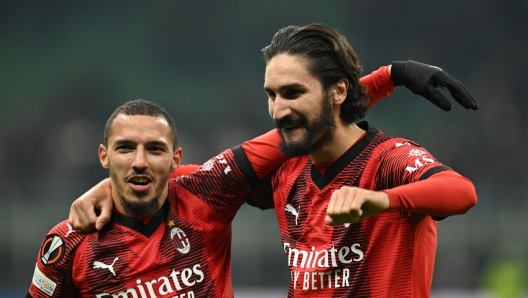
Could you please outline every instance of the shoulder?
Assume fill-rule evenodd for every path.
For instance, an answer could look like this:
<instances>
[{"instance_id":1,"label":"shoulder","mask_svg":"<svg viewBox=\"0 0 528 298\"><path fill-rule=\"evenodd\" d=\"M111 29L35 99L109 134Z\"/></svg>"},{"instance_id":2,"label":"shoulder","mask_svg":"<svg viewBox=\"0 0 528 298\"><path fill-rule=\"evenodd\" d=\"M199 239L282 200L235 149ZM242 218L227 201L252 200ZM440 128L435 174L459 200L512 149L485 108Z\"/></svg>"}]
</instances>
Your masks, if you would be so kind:
<instances>
[{"instance_id":1,"label":"shoulder","mask_svg":"<svg viewBox=\"0 0 528 298\"><path fill-rule=\"evenodd\" d=\"M82 233L80 231L74 230L67 220L64 220L52 228L45 236L39 251L39 258L42 263L47 266L59 263L62 259L64 255L69 254L83 241L88 234Z\"/></svg>"},{"instance_id":2,"label":"shoulder","mask_svg":"<svg viewBox=\"0 0 528 298\"><path fill-rule=\"evenodd\" d=\"M70 297L76 295L77 292L72 283L72 275L74 254L78 247L89 234L84 234L72 229L67 220L64 220L52 228L45 236L43 240L36 259L36 264L31 285L28 292L35 297L41 297L43 293L49 296L56 295L62 297Z\"/></svg>"},{"instance_id":3,"label":"shoulder","mask_svg":"<svg viewBox=\"0 0 528 298\"><path fill-rule=\"evenodd\" d=\"M381 152L390 153L397 153L408 152L411 150L418 148L422 148L418 143L411 140L405 138L393 137L388 139L387 139L382 142L377 146Z\"/></svg>"}]
</instances>

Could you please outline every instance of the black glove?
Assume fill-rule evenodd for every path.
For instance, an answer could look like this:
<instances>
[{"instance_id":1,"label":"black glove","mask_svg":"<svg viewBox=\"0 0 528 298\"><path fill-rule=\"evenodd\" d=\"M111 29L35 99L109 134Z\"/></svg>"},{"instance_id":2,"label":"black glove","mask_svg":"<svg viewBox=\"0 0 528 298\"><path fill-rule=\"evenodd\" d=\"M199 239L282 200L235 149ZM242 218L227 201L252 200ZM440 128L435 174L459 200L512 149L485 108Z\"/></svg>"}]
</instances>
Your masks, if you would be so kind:
<instances>
[{"instance_id":1,"label":"black glove","mask_svg":"<svg viewBox=\"0 0 528 298\"><path fill-rule=\"evenodd\" d=\"M451 103L444 97L442 93L435 89L438 87L447 88L454 99L466 109L478 110L478 106L475 100L463 85L455 78L441 68L409 60L410 61L393 61L391 71L391 77L395 86L399 86L403 85L416 94L425 98L440 108L445 111L451 110Z\"/></svg>"}]
</instances>

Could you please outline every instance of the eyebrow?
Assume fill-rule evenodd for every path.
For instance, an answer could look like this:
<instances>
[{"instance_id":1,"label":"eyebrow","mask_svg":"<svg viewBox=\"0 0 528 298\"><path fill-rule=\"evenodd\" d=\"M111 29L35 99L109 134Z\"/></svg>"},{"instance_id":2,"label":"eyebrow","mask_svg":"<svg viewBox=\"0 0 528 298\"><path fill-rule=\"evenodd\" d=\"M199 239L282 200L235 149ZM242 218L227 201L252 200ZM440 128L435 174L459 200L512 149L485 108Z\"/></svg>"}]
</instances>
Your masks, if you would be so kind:
<instances>
[{"instance_id":1,"label":"eyebrow","mask_svg":"<svg viewBox=\"0 0 528 298\"><path fill-rule=\"evenodd\" d=\"M289 84L281 86L278 88L279 92L285 90L290 89L303 88L307 87L303 84L299 83L291 83L293 84ZM267 93L268 92L272 91L272 88L268 87L264 87L264 89Z\"/></svg>"},{"instance_id":2,"label":"eyebrow","mask_svg":"<svg viewBox=\"0 0 528 298\"><path fill-rule=\"evenodd\" d=\"M121 140L119 140L115 141L114 146L117 146L129 144L133 144L137 143L130 140L124 139ZM162 141L151 141L146 144L148 145L152 145L164 147L169 147L167 143Z\"/></svg>"}]
</instances>

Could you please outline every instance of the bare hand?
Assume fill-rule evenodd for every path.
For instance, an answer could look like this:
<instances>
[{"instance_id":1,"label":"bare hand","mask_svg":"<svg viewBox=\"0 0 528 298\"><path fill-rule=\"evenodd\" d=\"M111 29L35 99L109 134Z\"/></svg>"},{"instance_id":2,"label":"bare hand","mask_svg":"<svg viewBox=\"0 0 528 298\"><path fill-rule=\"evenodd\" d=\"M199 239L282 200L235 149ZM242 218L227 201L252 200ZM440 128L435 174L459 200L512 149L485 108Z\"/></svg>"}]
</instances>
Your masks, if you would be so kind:
<instances>
[{"instance_id":1,"label":"bare hand","mask_svg":"<svg viewBox=\"0 0 528 298\"><path fill-rule=\"evenodd\" d=\"M383 192L369 190L355 187L343 186L332 194L327 210L327 214L325 221L332 226L336 226L345 223L355 223L386 210L390 207L390 203L389 196Z\"/></svg>"},{"instance_id":2,"label":"bare hand","mask_svg":"<svg viewBox=\"0 0 528 298\"><path fill-rule=\"evenodd\" d=\"M69 216L69 222L75 230L79 230L83 232L89 232L94 231L94 228L101 230L103 226L110 221L113 205L111 190L111 183L109 177L96 185L72 203ZM96 210L100 210L100 214L96 215Z\"/></svg>"}]
</instances>

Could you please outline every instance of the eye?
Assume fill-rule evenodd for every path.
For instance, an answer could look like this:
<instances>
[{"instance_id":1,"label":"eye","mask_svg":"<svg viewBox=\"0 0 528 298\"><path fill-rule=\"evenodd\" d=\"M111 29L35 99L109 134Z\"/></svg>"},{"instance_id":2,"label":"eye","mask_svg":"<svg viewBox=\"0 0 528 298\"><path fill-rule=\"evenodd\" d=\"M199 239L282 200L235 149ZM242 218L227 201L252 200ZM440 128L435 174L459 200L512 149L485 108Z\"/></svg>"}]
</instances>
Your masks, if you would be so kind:
<instances>
[{"instance_id":1,"label":"eye","mask_svg":"<svg viewBox=\"0 0 528 298\"><path fill-rule=\"evenodd\" d=\"M267 90L268 99L272 101L275 99L276 95L274 92L268 91Z\"/></svg>"},{"instance_id":2,"label":"eye","mask_svg":"<svg viewBox=\"0 0 528 298\"><path fill-rule=\"evenodd\" d=\"M153 146L146 149L150 152L155 153L155 154L160 153L166 152L166 151L165 147L159 146Z\"/></svg>"},{"instance_id":3,"label":"eye","mask_svg":"<svg viewBox=\"0 0 528 298\"><path fill-rule=\"evenodd\" d=\"M130 145L122 144L124 145L119 145L114 149L117 151L127 151L132 150L132 147Z\"/></svg>"},{"instance_id":4,"label":"eye","mask_svg":"<svg viewBox=\"0 0 528 298\"><path fill-rule=\"evenodd\" d=\"M302 93L302 91L297 89L288 89L283 93L284 98L289 99L295 99L299 97Z\"/></svg>"}]
</instances>

